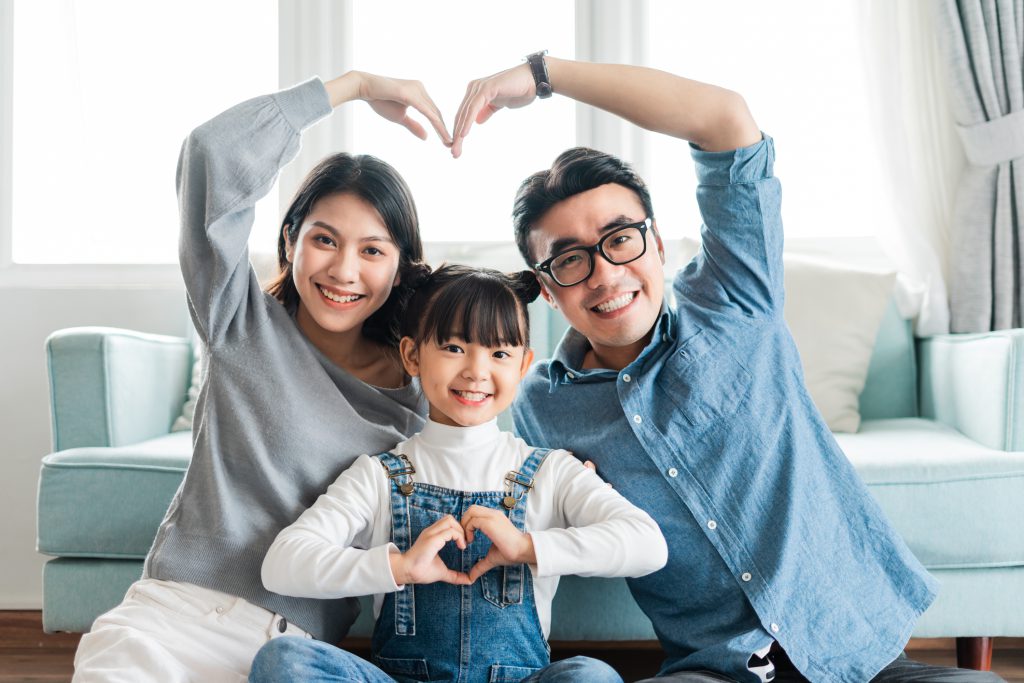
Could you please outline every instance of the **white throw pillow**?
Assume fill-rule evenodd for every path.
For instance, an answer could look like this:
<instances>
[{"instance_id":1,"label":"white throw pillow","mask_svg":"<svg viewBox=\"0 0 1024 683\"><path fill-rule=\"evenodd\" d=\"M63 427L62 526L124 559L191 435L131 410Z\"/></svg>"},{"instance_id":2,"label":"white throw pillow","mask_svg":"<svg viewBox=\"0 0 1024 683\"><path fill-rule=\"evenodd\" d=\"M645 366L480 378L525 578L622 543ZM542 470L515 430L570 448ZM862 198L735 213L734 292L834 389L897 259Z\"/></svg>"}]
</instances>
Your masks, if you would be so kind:
<instances>
[{"instance_id":1,"label":"white throw pillow","mask_svg":"<svg viewBox=\"0 0 1024 683\"><path fill-rule=\"evenodd\" d=\"M197 335L193 334L193 348L194 358L191 381L181 415L177 417L171 427L171 432L188 431L192 428L196 403L201 389L205 364L204 359L205 357L202 344Z\"/></svg>"},{"instance_id":2,"label":"white throw pillow","mask_svg":"<svg viewBox=\"0 0 1024 683\"><path fill-rule=\"evenodd\" d=\"M849 266L822 258L785 253L784 258L784 282L786 297L784 315L801 357L807 387L814 402L831 430L835 432L856 432L860 427L859 396L864 387L878 331L887 306L893 296L896 279L895 271L878 271ZM680 246L678 257L685 262L697 252L700 243L685 238Z\"/></svg>"}]
</instances>

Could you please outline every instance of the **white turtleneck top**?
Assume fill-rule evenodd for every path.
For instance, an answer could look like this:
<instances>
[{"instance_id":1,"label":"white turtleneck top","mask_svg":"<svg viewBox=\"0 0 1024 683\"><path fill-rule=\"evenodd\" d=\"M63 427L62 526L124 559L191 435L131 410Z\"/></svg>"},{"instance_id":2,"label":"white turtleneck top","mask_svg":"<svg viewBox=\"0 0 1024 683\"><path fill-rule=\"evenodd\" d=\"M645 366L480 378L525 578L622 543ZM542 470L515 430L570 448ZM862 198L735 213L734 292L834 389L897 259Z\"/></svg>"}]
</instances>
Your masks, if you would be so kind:
<instances>
[{"instance_id":1,"label":"white turtleneck top","mask_svg":"<svg viewBox=\"0 0 1024 683\"><path fill-rule=\"evenodd\" d=\"M560 575L572 574L583 576L643 576L663 567L667 559L667 546L656 523L646 513L630 503L565 450L552 451L536 473L534 487L527 497L525 525L533 540L537 563L531 566L538 616L546 638L550 630L550 608ZM328 599L374 594L374 616L378 616L385 593L400 590L392 574L387 554L399 551L391 542L390 483L380 462L368 455L360 456L298 520L280 532L271 546L262 565L262 581L268 590L289 596ZM510 433L499 431L496 420L475 427L451 427L428 420L424 430L390 450L407 456L416 470L414 481L462 491L503 491L505 473L519 469L533 449Z\"/></svg>"}]
</instances>

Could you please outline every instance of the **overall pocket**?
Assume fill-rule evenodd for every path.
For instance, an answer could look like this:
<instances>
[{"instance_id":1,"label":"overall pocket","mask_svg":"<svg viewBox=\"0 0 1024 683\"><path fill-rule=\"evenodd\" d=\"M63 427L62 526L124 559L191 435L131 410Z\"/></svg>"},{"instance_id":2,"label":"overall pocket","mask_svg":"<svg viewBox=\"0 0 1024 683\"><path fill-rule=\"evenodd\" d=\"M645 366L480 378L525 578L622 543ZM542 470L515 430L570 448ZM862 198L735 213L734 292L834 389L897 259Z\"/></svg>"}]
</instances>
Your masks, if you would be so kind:
<instances>
[{"instance_id":1,"label":"overall pocket","mask_svg":"<svg viewBox=\"0 0 1024 683\"><path fill-rule=\"evenodd\" d=\"M426 659L420 658L392 658L375 655L373 659L374 664L388 674L398 680L429 681L429 672Z\"/></svg>"},{"instance_id":2,"label":"overall pocket","mask_svg":"<svg viewBox=\"0 0 1024 683\"><path fill-rule=\"evenodd\" d=\"M524 679L540 670L540 668L530 667L494 664L490 668L488 683L518 683Z\"/></svg>"},{"instance_id":3,"label":"overall pocket","mask_svg":"<svg viewBox=\"0 0 1024 683\"><path fill-rule=\"evenodd\" d=\"M523 574L526 569L524 564L496 567L479 578L483 597L490 603L501 609L511 605L522 604L523 600Z\"/></svg>"}]
</instances>

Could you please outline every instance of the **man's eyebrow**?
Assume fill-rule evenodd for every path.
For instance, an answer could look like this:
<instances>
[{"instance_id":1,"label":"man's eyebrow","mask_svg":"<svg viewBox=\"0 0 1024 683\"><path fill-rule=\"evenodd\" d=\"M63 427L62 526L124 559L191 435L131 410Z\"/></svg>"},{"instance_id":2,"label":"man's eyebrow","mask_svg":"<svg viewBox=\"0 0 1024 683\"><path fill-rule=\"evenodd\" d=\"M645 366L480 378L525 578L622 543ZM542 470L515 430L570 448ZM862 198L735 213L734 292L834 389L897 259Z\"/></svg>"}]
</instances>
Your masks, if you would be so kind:
<instances>
[{"instance_id":1,"label":"man's eyebrow","mask_svg":"<svg viewBox=\"0 0 1024 683\"><path fill-rule=\"evenodd\" d=\"M341 235L338 229L323 221L317 220L312 223L313 226L322 228L328 231L337 238ZM394 240L390 236L373 235L360 239L361 242L381 242L394 243Z\"/></svg>"},{"instance_id":2,"label":"man's eyebrow","mask_svg":"<svg viewBox=\"0 0 1024 683\"><path fill-rule=\"evenodd\" d=\"M579 245L579 241L573 237L566 237L554 241L549 248L549 257L570 248ZM623 214L621 214L602 227L599 231L600 236L620 227L637 222L630 217Z\"/></svg>"}]
</instances>

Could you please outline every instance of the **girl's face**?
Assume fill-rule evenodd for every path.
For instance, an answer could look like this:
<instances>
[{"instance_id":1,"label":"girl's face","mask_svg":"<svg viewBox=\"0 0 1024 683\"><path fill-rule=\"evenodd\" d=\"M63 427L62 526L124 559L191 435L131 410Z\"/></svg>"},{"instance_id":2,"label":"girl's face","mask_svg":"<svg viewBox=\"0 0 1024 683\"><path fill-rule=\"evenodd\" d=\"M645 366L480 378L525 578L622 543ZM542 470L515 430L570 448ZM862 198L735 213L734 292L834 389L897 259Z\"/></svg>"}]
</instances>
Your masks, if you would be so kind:
<instances>
[{"instance_id":1,"label":"girl's face","mask_svg":"<svg viewBox=\"0 0 1024 683\"><path fill-rule=\"evenodd\" d=\"M288 244L287 256L292 265L293 279L300 298L298 317L300 327L313 340L327 334L359 332L364 321L386 301L398 280L399 250L377 211L366 201L353 194L340 193L323 197L314 204L302 226L294 244Z\"/></svg>"},{"instance_id":2,"label":"girl's face","mask_svg":"<svg viewBox=\"0 0 1024 683\"><path fill-rule=\"evenodd\" d=\"M430 419L445 425L468 427L484 423L495 417L510 405L515 396L518 385L532 361L533 352L525 347L509 345L490 347L453 337L440 345L431 337L418 346L412 338L404 337L399 346L407 374L420 377L422 388L430 404Z\"/></svg>"}]
</instances>

